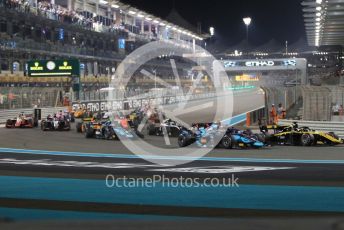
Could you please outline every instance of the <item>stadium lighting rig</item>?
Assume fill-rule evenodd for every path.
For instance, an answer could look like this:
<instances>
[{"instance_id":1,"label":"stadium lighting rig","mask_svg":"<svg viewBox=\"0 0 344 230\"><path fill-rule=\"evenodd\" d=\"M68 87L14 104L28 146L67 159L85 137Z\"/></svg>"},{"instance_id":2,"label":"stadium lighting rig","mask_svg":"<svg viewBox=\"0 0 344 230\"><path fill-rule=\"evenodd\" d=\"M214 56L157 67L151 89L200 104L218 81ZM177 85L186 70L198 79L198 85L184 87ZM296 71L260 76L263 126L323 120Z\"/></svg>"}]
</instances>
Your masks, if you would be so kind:
<instances>
[{"instance_id":1,"label":"stadium lighting rig","mask_svg":"<svg viewBox=\"0 0 344 230\"><path fill-rule=\"evenodd\" d=\"M249 26L251 23L252 19L250 17L247 17L243 18L243 21L246 26L246 38L248 42L248 30Z\"/></svg>"},{"instance_id":2,"label":"stadium lighting rig","mask_svg":"<svg viewBox=\"0 0 344 230\"><path fill-rule=\"evenodd\" d=\"M210 36L214 36L215 29L213 28L215 27L211 27L209 28Z\"/></svg>"},{"instance_id":3,"label":"stadium lighting rig","mask_svg":"<svg viewBox=\"0 0 344 230\"><path fill-rule=\"evenodd\" d=\"M340 0L304 0L301 4L303 8L304 21L307 38L309 46L326 46L335 45L344 46L344 13L344 1Z\"/></svg>"},{"instance_id":4,"label":"stadium lighting rig","mask_svg":"<svg viewBox=\"0 0 344 230\"><path fill-rule=\"evenodd\" d=\"M140 20L144 20L149 23L155 24L155 26L159 26L164 27L167 29L169 29L187 36L193 39L199 40L203 40L203 38L192 33L192 32L179 27L169 22L163 20L138 9L126 4L124 4L119 0L98 0L99 4L108 5L112 8L120 10L120 13L124 12L132 17L136 17ZM210 33L212 37L214 34L214 28L210 26Z\"/></svg>"}]
</instances>

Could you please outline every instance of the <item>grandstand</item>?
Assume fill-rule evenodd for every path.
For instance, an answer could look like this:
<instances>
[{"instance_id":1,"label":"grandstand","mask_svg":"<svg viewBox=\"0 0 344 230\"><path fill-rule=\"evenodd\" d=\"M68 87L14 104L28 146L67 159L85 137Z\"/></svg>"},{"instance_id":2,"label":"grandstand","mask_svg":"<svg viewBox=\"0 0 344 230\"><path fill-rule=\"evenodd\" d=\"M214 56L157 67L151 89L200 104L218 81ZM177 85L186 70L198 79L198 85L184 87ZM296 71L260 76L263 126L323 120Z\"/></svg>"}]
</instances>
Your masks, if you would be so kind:
<instances>
[{"instance_id":1,"label":"grandstand","mask_svg":"<svg viewBox=\"0 0 344 230\"><path fill-rule=\"evenodd\" d=\"M80 61L80 80L83 99L90 98L96 99L100 89L106 87L114 76L117 66L129 53L150 41L160 41L179 46L192 51L195 46L208 36L207 34L198 34L192 26L177 18L175 14L165 20L154 16L119 1L64 1L60 0L52 1L31 1L5 0L0 2L0 87L16 87L20 90L13 89L12 95L20 98L21 87L37 88L52 88L64 93L69 92L71 85L71 77L52 77L44 76L37 78L28 77L26 71L26 64L28 60L35 60L75 58ZM171 71L168 57L172 57L170 52L149 62L145 67L150 70L154 70L155 74L159 77L167 80L173 78ZM147 90L152 81L137 73L134 80L130 82L126 94L130 95L142 93ZM178 64L177 68L183 82L190 82L188 72L192 67L193 63L188 63L179 57L173 57ZM11 108L12 104L9 100L8 94L1 95L1 103L8 102L3 108ZM179 24L172 24L175 19ZM104 96L99 93L98 99Z\"/></svg>"},{"instance_id":2,"label":"grandstand","mask_svg":"<svg viewBox=\"0 0 344 230\"><path fill-rule=\"evenodd\" d=\"M56 90L48 98L57 97L60 92L69 97L73 96L69 93L72 83L70 77L51 77L29 78L26 73L25 63L29 60L75 58L79 60L81 69L80 74L81 91L80 98L85 100L104 99L106 94L99 90L108 87L120 62L129 54L141 46L152 41L160 41L183 47L192 53L195 44L202 45L208 39L208 34L200 34L173 9L165 20L118 1L67 1L57 0L53 2L43 1L34 2L30 1L5 0L0 2L0 86L5 87L52 88ZM307 70L309 83L313 85L335 85L339 83L342 72L342 48L337 46L317 47L305 40L301 39L287 46L273 39L266 43L254 46L245 40L214 54L218 59L229 60L282 59L306 58L308 66ZM287 70L275 71L241 71L227 72L234 86L278 87L285 86L294 86L300 84L300 72L296 70ZM148 62L143 67L158 77L173 85L175 80L169 61L172 57L177 63L178 72L185 91L190 90L194 74L192 68L197 64L175 56L171 53L167 53ZM139 68L124 90L123 95L132 96L148 92L152 88L158 88L163 87L141 73ZM201 82L201 92L207 92L213 90L212 85L205 76ZM19 98L21 90L16 90L11 93ZM10 108L14 104L8 100L4 108ZM50 100L54 106L57 100ZM0 98L10 98L6 95ZM213 51L210 45L208 50Z\"/></svg>"}]
</instances>

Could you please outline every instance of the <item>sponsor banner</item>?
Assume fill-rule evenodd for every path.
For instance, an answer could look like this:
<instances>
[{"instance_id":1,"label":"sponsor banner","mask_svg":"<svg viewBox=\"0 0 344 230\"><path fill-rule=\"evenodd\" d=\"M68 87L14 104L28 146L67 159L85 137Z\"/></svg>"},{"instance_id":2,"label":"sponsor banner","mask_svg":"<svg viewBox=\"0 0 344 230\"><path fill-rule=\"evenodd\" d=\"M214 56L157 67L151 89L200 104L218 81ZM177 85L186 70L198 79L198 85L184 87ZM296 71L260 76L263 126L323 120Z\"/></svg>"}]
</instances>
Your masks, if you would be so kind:
<instances>
[{"instance_id":1,"label":"sponsor banner","mask_svg":"<svg viewBox=\"0 0 344 230\"><path fill-rule=\"evenodd\" d=\"M52 77L79 76L80 74L80 64L78 60L74 59L62 59L58 60L32 60L27 62L27 68L28 76L31 77Z\"/></svg>"},{"instance_id":2,"label":"sponsor banner","mask_svg":"<svg viewBox=\"0 0 344 230\"><path fill-rule=\"evenodd\" d=\"M88 101L76 102L72 102L72 106L74 110L76 110L82 108L86 109L90 111L95 112L113 110L128 110L133 109L147 105L166 105L184 101L187 99L185 96L167 96L165 97L153 98L137 99L125 100L103 101Z\"/></svg>"},{"instance_id":3,"label":"sponsor banner","mask_svg":"<svg viewBox=\"0 0 344 230\"><path fill-rule=\"evenodd\" d=\"M74 110L81 109L81 108L86 109L89 111L96 112L112 110L123 110L124 108L125 101L88 101L83 102L74 102L73 101L72 106ZM128 108L130 109L133 107L132 106ZM134 102L137 104L140 102ZM132 105L132 103L129 103L129 105Z\"/></svg>"},{"instance_id":4,"label":"sponsor banner","mask_svg":"<svg viewBox=\"0 0 344 230\"><path fill-rule=\"evenodd\" d=\"M297 60L295 59L282 59L284 60L276 59L269 60L263 59L259 60L240 60L236 61L228 60L224 60L222 61L223 65L225 68L242 67L270 67L274 66L287 67L295 67L297 64Z\"/></svg>"}]
</instances>

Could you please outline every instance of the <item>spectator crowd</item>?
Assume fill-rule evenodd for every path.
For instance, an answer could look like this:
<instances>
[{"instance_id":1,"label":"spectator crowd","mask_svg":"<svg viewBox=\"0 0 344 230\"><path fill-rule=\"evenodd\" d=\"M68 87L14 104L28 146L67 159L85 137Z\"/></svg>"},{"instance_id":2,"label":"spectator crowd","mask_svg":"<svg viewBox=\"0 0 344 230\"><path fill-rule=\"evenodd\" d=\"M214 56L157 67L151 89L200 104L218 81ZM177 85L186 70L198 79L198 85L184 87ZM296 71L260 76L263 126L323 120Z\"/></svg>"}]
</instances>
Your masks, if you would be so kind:
<instances>
[{"instance_id":1,"label":"spectator crowd","mask_svg":"<svg viewBox=\"0 0 344 230\"><path fill-rule=\"evenodd\" d=\"M91 14L86 17L81 13L73 10L69 10L59 5L52 4L48 1L38 1L36 9L35 3L31 0L0 0L0 5L4 6L7 9L11 9L16 10L21 12L30 13L30 12L35 13L40 16L42 16L52 20L56 20L64 23L80 25L84 28L94 30L98 32L105 32L106 29L109 32L118 32L125 29L123 25L117 25L109 20L109 27L105 28L103 22L94 15Z\"/></svg>"}]
</instances>

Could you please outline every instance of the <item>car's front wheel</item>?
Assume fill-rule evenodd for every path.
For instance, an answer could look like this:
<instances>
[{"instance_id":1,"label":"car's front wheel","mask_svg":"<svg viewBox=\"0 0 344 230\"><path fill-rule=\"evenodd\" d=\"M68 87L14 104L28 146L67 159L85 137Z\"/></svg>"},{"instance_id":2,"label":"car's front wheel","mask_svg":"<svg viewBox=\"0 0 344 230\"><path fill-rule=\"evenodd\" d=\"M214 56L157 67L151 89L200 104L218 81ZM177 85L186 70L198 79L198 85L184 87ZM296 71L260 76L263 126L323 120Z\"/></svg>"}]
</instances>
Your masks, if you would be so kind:
<instances>
[{"instance_id":1,"label":"car's front wheel","mask_svg":"<svg viewBox=\"0 0 344 230\"><path fill-rule=\"evenodd\" d=\"M94 134L94 132L93 128L88 127L87 129L86 127L85 133L85 137L88 138L92 138Z\"/></svg>"},{"instance_id":2,"label":"car's front wheel","mask_svg":"<svg viewBox=\"0 0 344 230\"><path fill-rule=\"evenodd\" d=\"M42 131L46 131L47 130L46 127L46 122L41 122L41 129Z\"/></svg>"},{"instance_id":3,"label":"car's front wheel","mask_svg":"<svg viewBox=\"0 0 344 230\"><path fill-rule=\"evenodd\" d=\"M82 133L82 124L83 123L79 122L77 123L76 124L76 130L78 133Z\"/></svg>"},{"instance_id":4,"label":"car's front wheel","mask_svg":"<svg viewBox=\"0 0 344 230\"><path fill-rule=\"evenodd\" d=\"M221 141L221 143L222 147L226 149L231 149L232 147L232 139L229 135L225 134Z\"/></svg>"},{"instance_id":5,"label":"car's front wheel","mask_svg":"<svg viewBox=\"0 0 344 230\"><path fill-rule=\"evenodd\" d=\"M11 119L8 119L6 122L6 128L12 128L13 127L13 123Z\"/></svg>"},{"instance_id":6,"label":"car's front wheel","mask_svg":"<svg viewBox=\"0 0 344 230\"><path fill-rule=\"evenodd\" d=\"M184 135L179 135L178 138L178 143L179 147L183 147L187 146L187 137Z\"/></svg>"},{"instance_id":7,"label":"car's front wheel","mask_svg":"<svg viewBox=\"0 0 344 230\"><path fill-rule=\"evenodd\" d=\"M307 134L302 134L300 142L302 146L310 146L312 145L314 140L314 136L310 134L309 134L305 133Z\"/></svg>"}]
</instances>

